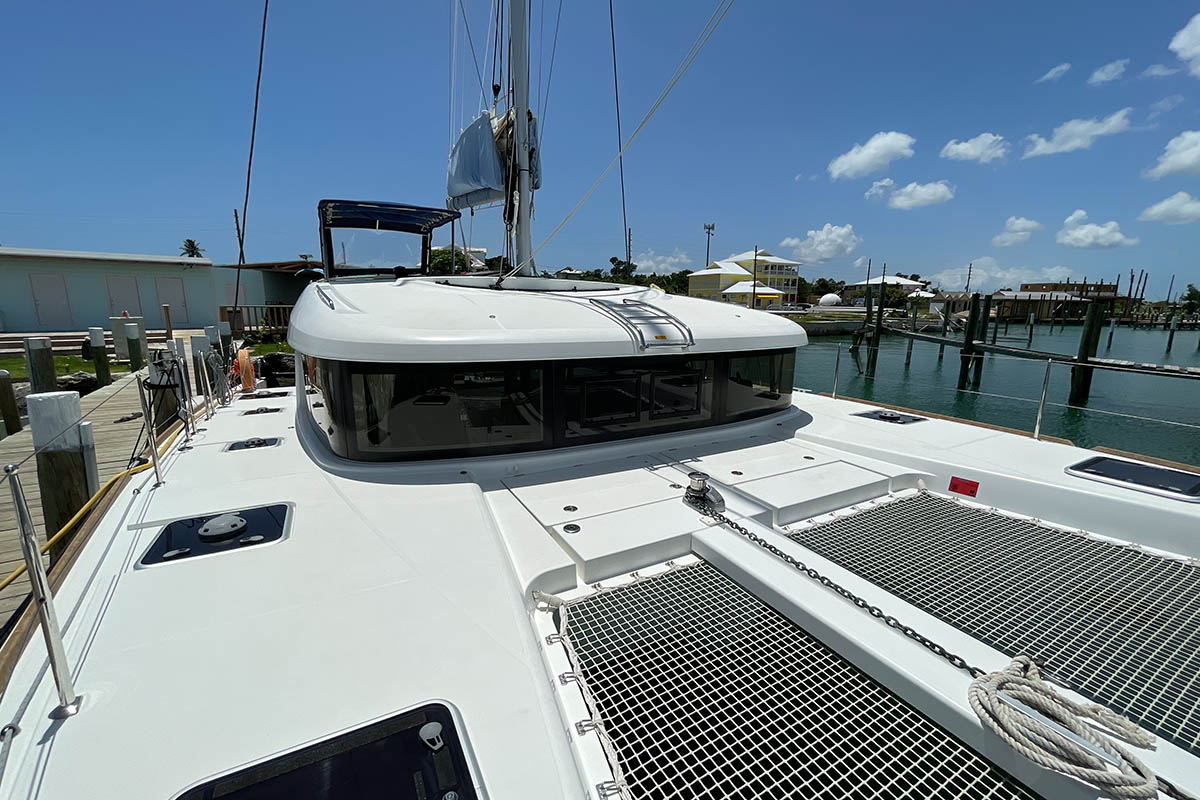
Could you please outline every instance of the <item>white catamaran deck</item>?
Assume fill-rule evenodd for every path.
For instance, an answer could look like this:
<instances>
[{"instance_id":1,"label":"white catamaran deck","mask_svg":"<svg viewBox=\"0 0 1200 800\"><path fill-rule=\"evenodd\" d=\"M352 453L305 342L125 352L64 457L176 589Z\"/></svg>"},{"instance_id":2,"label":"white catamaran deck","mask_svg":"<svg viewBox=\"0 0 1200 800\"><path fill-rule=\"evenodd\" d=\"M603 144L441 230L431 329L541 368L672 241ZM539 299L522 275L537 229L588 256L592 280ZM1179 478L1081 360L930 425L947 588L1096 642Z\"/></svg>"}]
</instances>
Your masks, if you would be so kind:
<instances>
[{"instance_id":1,"label":"white catamaran deck","mask_svg":"<svg viewBox=\"0 0 1200 800\"><path fill-rule=\"evenodd\" d=\"M1156 749L1138 755L1178 786L1199 781L1196 633L1200 506L1064 474L1086 451L940 420L900 426L857 416L862 404L798 393L792 410L720 428L512 456L388 465L347 462L303 444L296 428L294 389L281 398L239 400L216 412L187 452L176 447L163 459L164 485L155 487L152 470L136 476L86 547L55 600L84 709L64 722L47 719L55 700L40 636L31 641L0 703L0 716L18 723L0 783L3 798L169 798L207 779L434 700L453 708L476 779L490 797L589 797L613 787L615 762L627 797L698 796L686 784L736 787L740 772L759 770L761 794L714 790L724 796L848 796L877 780L883 797L911 787L923 796L1027 796L1014 777L1044 797L1096 797L1096 791L1023 760L983 729L965 702L968 676L724 526L711 526L681 500L688 471L703 469L726 497L728 515L981 668L998 669L1023 648L1032 648L1081 693L1127 713L1160 736ZM142 557L167 522L278 504L288 507L282 539L264 544L144 567ZM896 768L839 772L836 782L796 772L817 739L843 754L865 748ZM1010 539L1038 534L1136 564L1095 572L1073 555ZM1048 523L951 530L957 508L970 519L993 505ZM655 601L620 594L666 575L702 583L669 589ZM963 506L942 498L952 477L978 481L978 496ZM252 436L281 438L278 446L227 452L226 445ZM625 679L604 649L640 654ZM762 764L727 759L764 745L779 751ZM782 676L805 691L750 697ZM662 649L692 635L722 639L711 647ZM823 706L867 702L863 713L828 716ZM708 743L675 745L711 721ZM733 658L747 635L757 642L754 659ZM608 621L595 622L596 602L614 602ZM767 713L793 703L801 717ZM905 732L892 750L870 748ZM844 725L840 738L813 734ZM895 516L919 504L918 519ZM264 406L281 412L243 415Z\"/></svg>"}]
</instances>

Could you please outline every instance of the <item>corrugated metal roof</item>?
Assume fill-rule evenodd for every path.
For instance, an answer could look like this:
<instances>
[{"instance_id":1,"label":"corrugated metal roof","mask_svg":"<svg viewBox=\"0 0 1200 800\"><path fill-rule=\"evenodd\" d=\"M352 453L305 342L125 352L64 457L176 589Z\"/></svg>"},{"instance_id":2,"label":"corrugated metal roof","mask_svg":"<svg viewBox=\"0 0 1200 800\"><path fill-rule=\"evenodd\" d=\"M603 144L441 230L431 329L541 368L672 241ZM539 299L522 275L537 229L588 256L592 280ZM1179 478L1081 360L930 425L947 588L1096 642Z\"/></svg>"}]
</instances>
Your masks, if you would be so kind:
<instances>
[{"instance_id":1,"label":"corrugated metal roof","mask_svg":"<svg viewBox=\"0 0 1200 800\"><path fill-rule=\"evenodd\" d=\"M62 260L102 261L189 266L212 266L211 259L179 256L113 253L23 248L0 247L0 258L32 258Z\"/></svg>"}]
</instances>

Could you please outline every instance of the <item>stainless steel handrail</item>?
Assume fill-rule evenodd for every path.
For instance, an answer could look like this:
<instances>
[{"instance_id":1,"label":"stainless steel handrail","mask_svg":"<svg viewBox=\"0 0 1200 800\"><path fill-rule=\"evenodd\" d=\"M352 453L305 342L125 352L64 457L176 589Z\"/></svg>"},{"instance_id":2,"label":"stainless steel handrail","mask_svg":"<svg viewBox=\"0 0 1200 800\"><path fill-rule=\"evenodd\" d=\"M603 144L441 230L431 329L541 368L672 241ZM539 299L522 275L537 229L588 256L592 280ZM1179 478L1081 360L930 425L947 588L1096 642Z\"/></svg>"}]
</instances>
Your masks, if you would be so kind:
<instances>
[{"instance_id":1,"label":"stainless steel handrail","mask_svg":"<svg viewBox=\"0 0 1200 800\"><path fill-rule=\"evenodd\" d=\"M55 612L52 592L46 570L43 564L34 526L24 494L17 466L11 464L5 467L20 532L20 544L31 583L32 597L48 652L50 669L56 685L59 704L49 715L54 719L64 719L78 713L83 699L75 690L64 647L61 630Z\"/></svg>"},{"instance_id":2,"label":"stainless steel handrail","mask_svg":"<svg viewBox=\"0 0 1200 800\"><path fill-rule=\"evenodd\" d=\"M1054 359L1047 359L1046 369L1037 412L1037 415L1033 435L1034 440L1039 440L1048 390Z\"/></svg>"}]
</instances>

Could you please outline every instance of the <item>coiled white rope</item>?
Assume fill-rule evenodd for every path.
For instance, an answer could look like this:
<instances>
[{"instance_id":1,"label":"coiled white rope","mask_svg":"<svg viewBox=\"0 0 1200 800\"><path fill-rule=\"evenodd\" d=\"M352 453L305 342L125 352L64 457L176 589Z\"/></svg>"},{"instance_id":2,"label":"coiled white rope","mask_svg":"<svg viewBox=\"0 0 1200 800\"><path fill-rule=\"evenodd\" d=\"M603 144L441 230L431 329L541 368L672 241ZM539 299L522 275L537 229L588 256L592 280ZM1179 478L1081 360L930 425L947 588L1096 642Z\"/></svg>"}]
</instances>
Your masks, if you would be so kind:
<instances>
[{"instance_id":1,"label":"coiled white rope","mask_svg":"<svg viewBox=\"0 0 1200 800\"><path fill-rule=\"evenodd\" d=\"M1153 772L1129 750L1083 721L1091 720L1122 740L1138 747L1150 747L1155 738L1115 711L1093 704L1078 704L1064 698L1042 679L1037 665L1027 656L1018 656L1003 670L986 674L973 680L969 688L969 703L982 722L1024 757L1042 766L1076 778L1117 798L1156 798L1161 785ZM1076 739L1028 714L1001 698L1001 692L1074 734ZM1096 752L1101 751L1111 757L1111 761Z\"/></svg>"}]
</instances>

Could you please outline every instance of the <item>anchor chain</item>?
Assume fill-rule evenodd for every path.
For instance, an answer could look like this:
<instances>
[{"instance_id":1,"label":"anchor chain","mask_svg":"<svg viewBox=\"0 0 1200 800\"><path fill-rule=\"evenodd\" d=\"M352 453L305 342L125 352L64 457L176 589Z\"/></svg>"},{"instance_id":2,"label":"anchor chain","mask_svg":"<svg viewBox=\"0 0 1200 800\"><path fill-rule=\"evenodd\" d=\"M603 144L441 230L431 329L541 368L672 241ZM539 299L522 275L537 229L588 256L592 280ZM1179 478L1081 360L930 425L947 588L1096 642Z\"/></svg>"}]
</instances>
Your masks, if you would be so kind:
<instances>
[{"instance_id":1,"label":"anchor chain","mask_svg":"<svg viewBox=\"0 0 1200 800\"><path fill-rule=\"evenodd\" d=\"M767 551L816 582L836 593L873 617L882 621L889 627L899 631L949 663L956 668L965 672L974 679L987 674L984 670L967 662L964 658L948 650L944 646L922 634L911 626L901 621L797 558L713 508L704 498L685 495L685 501L704 515L728 527L757 546Z\"/></svg>"}]
</instances>

